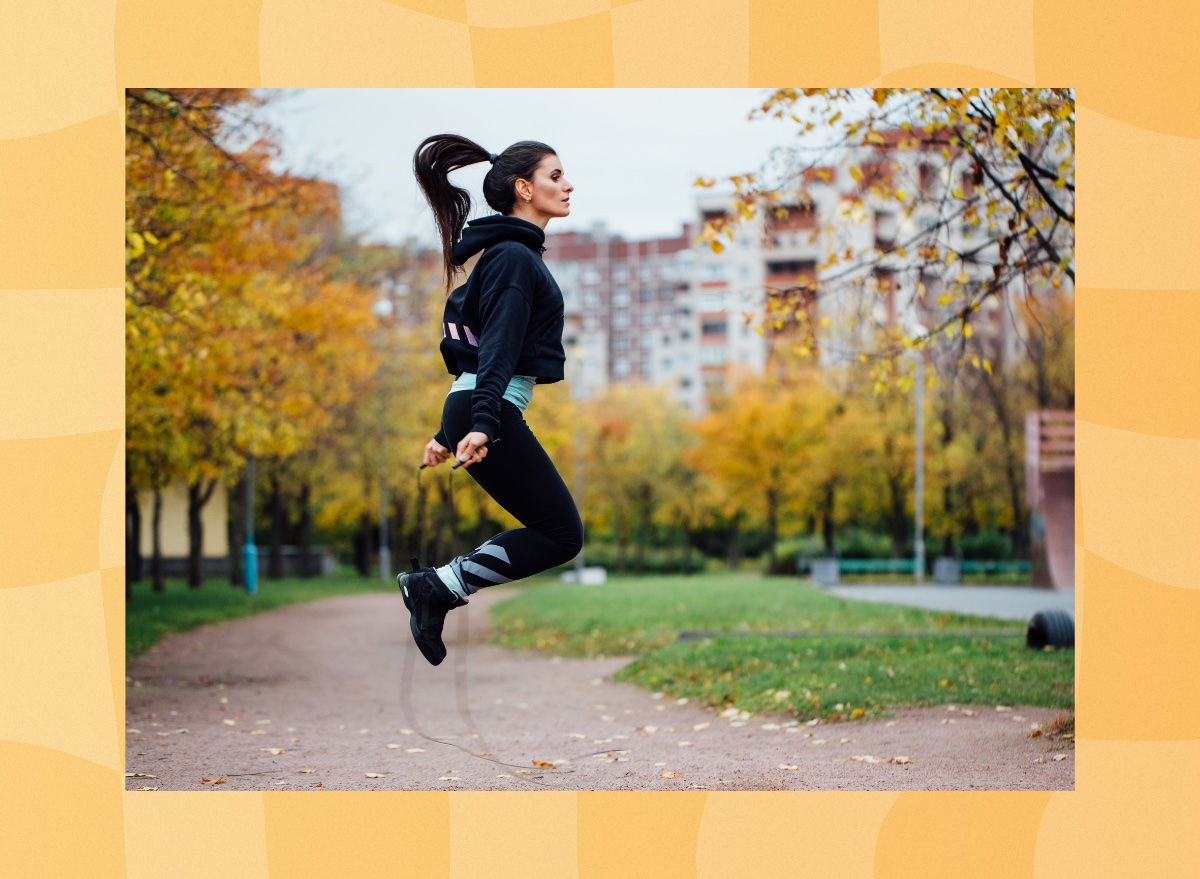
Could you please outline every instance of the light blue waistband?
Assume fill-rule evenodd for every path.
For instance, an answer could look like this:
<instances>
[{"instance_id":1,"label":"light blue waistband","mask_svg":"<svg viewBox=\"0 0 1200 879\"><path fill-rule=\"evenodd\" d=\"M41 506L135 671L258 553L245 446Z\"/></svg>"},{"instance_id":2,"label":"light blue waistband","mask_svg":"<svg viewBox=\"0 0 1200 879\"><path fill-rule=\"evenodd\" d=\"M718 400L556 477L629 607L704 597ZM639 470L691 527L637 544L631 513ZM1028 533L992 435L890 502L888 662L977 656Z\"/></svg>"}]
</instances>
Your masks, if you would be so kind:
<instances>
[{"instance_id":1,"label":"light blue waistband","mask_svg":"<svg viewBox=\"0 0 1200 879\"><path fill-rule=\"evenodd\" d=\"M536 380L536 376L512 376L502 398L510 401L523 412L530 402ZM451 384L450 393L461 390L473 390L476 386L476 374L464 372Z\"/></svg>"}]
</instances>

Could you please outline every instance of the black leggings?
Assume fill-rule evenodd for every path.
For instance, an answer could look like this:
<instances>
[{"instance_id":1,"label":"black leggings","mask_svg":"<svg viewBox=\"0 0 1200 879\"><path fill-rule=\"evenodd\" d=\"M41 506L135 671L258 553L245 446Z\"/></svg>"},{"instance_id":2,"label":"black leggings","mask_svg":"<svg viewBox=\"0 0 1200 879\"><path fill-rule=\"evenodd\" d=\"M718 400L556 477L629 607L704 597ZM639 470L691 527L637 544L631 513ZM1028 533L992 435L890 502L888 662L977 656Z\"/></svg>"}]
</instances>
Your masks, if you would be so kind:
<instances>
[{"instance_id":1,"label":"black leggings","mask_svg":"<svg viewBox=\"0 0 1200 879\"><path fill-rule=\"evenodd\" d=\"M500 414L501 424L498 441L489 443L485 459L464 467L488 495L526 527L504 531L468 553L449 562L469 593L491 585L521 579L570 561L583 549L583 526L576 504L555 466L523 418L521 410L508 400L502 400ZM449 392L444 405L442 424L452 456L472 425L472 390Z\"/></svg>"}]
</instances>

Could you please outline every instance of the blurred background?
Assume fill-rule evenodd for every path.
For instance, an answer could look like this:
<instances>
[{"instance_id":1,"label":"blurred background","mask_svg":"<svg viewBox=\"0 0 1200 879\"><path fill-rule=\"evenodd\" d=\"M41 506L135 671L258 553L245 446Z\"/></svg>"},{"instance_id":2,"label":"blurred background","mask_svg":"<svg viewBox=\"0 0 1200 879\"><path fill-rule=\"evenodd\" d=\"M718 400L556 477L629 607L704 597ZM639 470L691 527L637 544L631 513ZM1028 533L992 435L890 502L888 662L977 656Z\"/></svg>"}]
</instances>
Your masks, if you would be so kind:
<instances>
[{"instance_id":1,"label":"blurred background","mask_svg":"<svg viewBox=\"0 0 1200 879\"><path fill-rule=\"evenodd\" d=\"M457 131L495 152L522 138L550 143L575 187L571 217L550 222L544 258L566 297L567 382L538 386L526 417L575 493L586 527L583 563L623 575L755 568L772 575L1073 586L1074 232L1074 96L1072 90L346 90L130 89L126 97L127 431L127 585L160 592L168 578L246 586L248 564L261 579L347 577L386 581L413 556L437 565L515 523L460 471L416 470L451 381L438 351L445 294L432 217L414 185L411 155L426 135ZM456 174L482 217L482 164Z\"/></svg>"}]
</instances>

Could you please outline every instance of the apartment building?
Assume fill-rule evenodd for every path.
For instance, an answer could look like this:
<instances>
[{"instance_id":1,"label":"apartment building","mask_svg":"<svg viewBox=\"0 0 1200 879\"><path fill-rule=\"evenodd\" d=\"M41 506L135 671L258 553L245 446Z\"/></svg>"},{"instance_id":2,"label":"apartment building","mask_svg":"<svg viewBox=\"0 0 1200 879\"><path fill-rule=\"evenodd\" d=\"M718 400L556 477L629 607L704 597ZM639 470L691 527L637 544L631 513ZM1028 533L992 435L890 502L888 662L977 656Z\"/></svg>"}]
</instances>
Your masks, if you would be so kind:
<instances>
[{"instance_id":1,"label":"apartment building","mask_svg":"<svg viewBox=\"0 0 1200 879\"><path fill-rule=\"evenodd\" d=\"M564 345L568 352L568 368L577 370L572 380L585 396L610 384L643 383L668 387L672 397L694 412L701 412L702 393L697 376L699 323L691 298L695 227L686 223L678 236L632 241L610 232L602 222L586 232L548 233L544 258L564 294L566 314Z\"/></svg>"}]
</instances>

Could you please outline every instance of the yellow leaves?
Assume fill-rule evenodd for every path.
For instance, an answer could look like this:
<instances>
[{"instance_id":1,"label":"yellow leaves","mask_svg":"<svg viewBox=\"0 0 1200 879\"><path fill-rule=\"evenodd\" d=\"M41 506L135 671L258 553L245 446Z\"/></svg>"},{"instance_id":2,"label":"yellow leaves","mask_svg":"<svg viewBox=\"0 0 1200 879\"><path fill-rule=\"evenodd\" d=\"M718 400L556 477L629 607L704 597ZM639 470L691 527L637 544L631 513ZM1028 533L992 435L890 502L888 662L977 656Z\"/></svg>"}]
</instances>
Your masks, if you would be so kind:
<instances>
[{"instance_id":1,"label":"yellow leaves","mask_svg":"<svg viewBox=\"0 0 1200 879\"><path fill-rule=\"evenodd\" d=\"M956 685L952 682L947 679L942 678L938 682L939 687L946 689L952 690L956 689Z\"/></svg>"},{"instance_id":2,"label":"yellow leaves","mask_svg":"<svg viewBox=\"0 0 1200 879\"><path fill-rule=\"evenodd\" d=\"M954 278L955 283L961 285L967 284L971 279L970 275L964 271L960 271Z\"/></svg>"},{"instance_id":3,"label":"yellow leaves","mask_svg":"<svg viewBox=\"0 0 1200 879\"><path fill-rule=\"evenodd\" d=\"M972 325L969 323L964 323L962 330L962 335L967 339L971 339L974 333Z\"/></svg>"},{"instance_id":4,"label":"yellow leaves","mask_svg":"<svg viewBox=\"0 0 1200 879\"><path fill-rule=\"evenodd\" d=\"M851 719L858 719L864 715L864 709L860 708L851 709L850 716ZM869 677L866 682L870 682Z\"/></svg>"},{"instance_id":5,"label":"yellow leaves","mask_svg":"<svg viewBox=\"0 0 1200 879\"><path fill-rule=\"evenodd\" d=\"M899 764L901 765L910 764L913 762L910 757L906 756L897 756L888 760L889 763Z\"/></svg>"},{"instance_id":6,"label":"yellow leaves","mask_svg":"<svg viewBox=\"0 0 1200 879\"><path fill-rule=\"evenodd\" d=\"M854 181L861 182L863 178L862 170L857 165L851 165L849 168L850 175Z\"/></svg>"},{"instance_id":7,"label":"yellow leaves","mask_svg":"<svg viewBox=\"0 0 1200 879\"><path fill-rule=\"evenodd\" d=\"M692 185L696 187L712 188L715 184L715 179L701 177L697 177L697 178Z\"/></svg>"},{"instance_id":8,"label":"yellow leaves","mask_svg":"<svg viewBox=\"0 0 1200 879\"><path fill-rule=\"evenodd\" d=\"M533 765L544 768L553 768L554 763L535 759L530 761Z\"/></svg>"},{"instance_id":9,"label":"yellow leaves","mask_svg":"<svg viewBox=\"0 0 1200 879\"><path fill-rule=\"evenodd\" d=\"M210 779L202 777L201 784L206 785L220 785L226 783L224 778Z\"/></svg>"},{"instance_id":10,"label":"yellow leaves","mask_svg":"<svg viewBox=\"0 0 1200 879\"><path fill-rule=\"evenodd\" d=\"M664 770L660 775L661 778L673 779L682 777L679 773L672 771L668 770Z\"/></svg>"},{"instance_id":11,"label":"yellow leaves","mask_svg":"<svg viewBox=\"0 0 1200 879\"><path fill-rule=\"evenodd\" d=\"M886 142L883 137L877 130L871 130L865 135L864 140L867 143L882 145Z\"/></svg>"},{"instance_id":12,"label":"yellow leaves","mask_svg":"<svg viewBox=\"0 0 1200 879\"><path fill-rule=\"evenodd\" d=\"M259 750L270 754L273 756L278 756L286 753L286 750L282 748L260 748Z\"/></svg>"}]
</instances>

